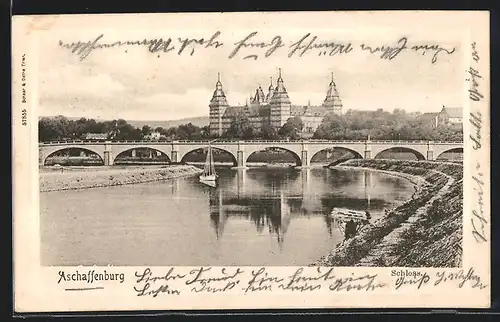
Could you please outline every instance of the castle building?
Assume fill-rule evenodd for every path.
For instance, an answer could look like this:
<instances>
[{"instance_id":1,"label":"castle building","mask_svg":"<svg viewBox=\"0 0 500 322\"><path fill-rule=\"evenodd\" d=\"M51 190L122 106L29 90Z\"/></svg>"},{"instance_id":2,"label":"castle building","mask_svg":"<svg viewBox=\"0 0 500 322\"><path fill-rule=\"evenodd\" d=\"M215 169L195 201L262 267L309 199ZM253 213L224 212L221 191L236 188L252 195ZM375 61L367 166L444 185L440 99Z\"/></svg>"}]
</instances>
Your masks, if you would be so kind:
<instances>
[{"instance_id":1,"label":"castle building","mask_svg":"<svg viewBox=\"0 0 500 322\"><path fill-rule=\"evenodd\" d=\"M230 127L232 122L239 117L246 117L254 131L260 131L265 124L273 127L277 130L283 126L289 118L299 116L304 124L303 132L303 136L311 136L316 130L321 123L325 116L332 113L338 115L342 115L342 104L332 75L332 79L328 87L326 97L321 106L311 106L310 103L306 106L292 105L282 77L280 68L276 86L274 87L272 83L272 79L266 95L260 85L258 86L254 94L244 106L229 106L221 83L219 74L215 90L209 105L210 111L210 133L214 136L222 136Z\"/></svg>"}]
</instances>

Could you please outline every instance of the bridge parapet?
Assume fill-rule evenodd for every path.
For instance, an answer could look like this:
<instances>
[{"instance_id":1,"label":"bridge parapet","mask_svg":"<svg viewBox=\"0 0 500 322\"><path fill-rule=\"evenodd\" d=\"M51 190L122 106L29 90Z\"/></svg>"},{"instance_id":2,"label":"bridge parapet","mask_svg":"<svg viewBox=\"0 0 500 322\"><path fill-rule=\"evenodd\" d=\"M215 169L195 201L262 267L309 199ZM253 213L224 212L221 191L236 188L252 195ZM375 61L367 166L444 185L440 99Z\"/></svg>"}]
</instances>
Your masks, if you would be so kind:
<instances>
[{"instance_id":1,"label":"bridge parapet","mask_svg":"<svg viewBox=\"0 0 500 322\"><path fill-rule=\"evenodd\" d=\"M267 143L272 144L280 143L287 144L298 144L296 143L311 144L338 143L359 143L382 144L437 144L441 145L454 144L463 144L463 141L437 141L415 140L247 140L243 141L233 140L218 140L211 144L215 144L263 144ZM66 141L50 141L40 142L39 145L78 144L102 144L106 143L119 144L127 144L132 143L151 144L207 144L211 141L205 140L194 141L190 140L169 140L164 141L142 140L68 140Z\"/></svg>"},{"instance_id":2,"label":"bridge parapet","mask_svg":"<svg viewBox=\"0 0 500 322\"><path fill-rule=\"evenodd\" d=\"M216 148L224 150L233 156L238 167L246 167L246 161L251 153L269 148L280 148L290 151L297 159L297 164L307 168L313 156L320 151L335 148L343 148L355 152L360 158L373 158L383 151L393 148L405 148L417 152L426 159L433 160L441 154L449 150L463 148L463 141L448 142L442 141L428 141L420 140L410 141L398 140L394 141L390 140L279 140L275 141L267 140L218 140L210 144ZM166 154L173 163L181 162L184 156L191 151L208 146L209 141L189 141L185 140L153 141L132 140L122 141L71 140L69 141L61 141L43 142L39 144L41 160L44 164L46 158L51 154L60 150L71 148L79 148L89 150L98 154L104 161L105 165L112 165L115 158L121 153L128 150L140 148L151 148Z\"/></svg>"}]
</instances>

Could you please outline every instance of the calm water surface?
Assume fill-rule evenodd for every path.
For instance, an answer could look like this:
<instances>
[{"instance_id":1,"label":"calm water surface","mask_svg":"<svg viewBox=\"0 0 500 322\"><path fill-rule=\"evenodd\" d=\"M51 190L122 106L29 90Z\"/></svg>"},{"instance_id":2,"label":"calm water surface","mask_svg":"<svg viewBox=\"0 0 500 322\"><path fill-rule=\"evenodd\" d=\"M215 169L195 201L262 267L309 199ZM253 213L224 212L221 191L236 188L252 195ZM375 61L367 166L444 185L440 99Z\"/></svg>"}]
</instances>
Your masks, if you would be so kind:
<instances>
[{"instance_id":1,"label":"calm water surface","mask_svg":"<svg viewBox=\"0 0 500 322\"><path fill-rule=\"evenodd\" d=\"M413 185L407 180L381 173L357 170L320 169L302 170L278 168L261 168L244 170L219 169L220 180L217 189L198 183L197 176L153 183L91 189L40 193L42 248L42 261L43 265L191 265L308 265L329 252L343 237L339 229L328 217L333 207L344 207L360 210L369 209L375 221L386 209L400 203L413 194Z\"/></svg>"}]
</instances>

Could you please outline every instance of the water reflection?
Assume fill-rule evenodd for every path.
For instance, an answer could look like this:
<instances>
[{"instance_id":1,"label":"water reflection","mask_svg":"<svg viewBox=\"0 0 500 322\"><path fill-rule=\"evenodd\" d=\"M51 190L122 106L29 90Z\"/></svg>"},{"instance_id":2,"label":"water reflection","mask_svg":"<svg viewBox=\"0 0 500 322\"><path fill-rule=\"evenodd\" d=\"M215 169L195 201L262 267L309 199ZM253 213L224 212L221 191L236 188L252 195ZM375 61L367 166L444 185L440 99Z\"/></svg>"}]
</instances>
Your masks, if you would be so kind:
<instances>
[{"instance_id":1,"label":"water reflection","mask_svg":"<svg viewBox=\"0 0 500 322\"><path fill-rule=\"evenodd\" d=\"M298 170L281 169L269 170L222 170L221 180L218 187L210 189L208 194L210 219L211 225L218 241L223 237L225 226L229 220L247 220L254 224L257 234L262 234L267 231L281 248L290 223L294 217L309 216L321 216L324 220L326 231L330 237L334 236L334 222L329 214L334 207L345 207L360 210L368 210L372 212L381 214L383 207L389 203L378 195L372 198L374 187L373 172L369 171L349 172L344 171L308 169ZM345 187L347 183L355 188L358 193L347 196L345 191L335 189ZM387 178L380 178L380 182L388 185ZM261 179L264 172L265 180Z\"/></svg>"},{"instance_id":2,"label":"water reflection","mask_svg":"<svg viewBox=\"0 0 500 322\"><path fill-rule=\"evenodd\" d=\"M200 184L196 176L151 183L40 194L42 249L42 260L45 265L181 265L189 266L208 265L307 265L324 255L337 243L342 241L344 237L329 215L334 206L359 210L369 210L374 220L381 216L385 209L411 196L414 187L408 181L379 173L326 169L308 169L264 168L237 170L217 168L220 178L217 188Z\"/></svg>"},{"instance_id":3,"label":"water reflection","mask_svg":"<svg viewBox=\"0 0 500 322\"><path fill-rule=\"evenodd\" d=\"M290 215L292 211L292 207L287 200L282 190L277 197L269 195L259 200L256 200L247 196L242 196L240 191L238 191L238 197L231 196L223 197L223 189L211 188L209 195L210 220L216 236L218 240L223 236L225 226L229 218L236 219L246 219L253 223L258 234L262 234L267 227L268 234L273 236L280 248L284 240L284 237L290 222ZM244 174L239 174L237 178L241 179Z\"/></svg>"}]
</instances>

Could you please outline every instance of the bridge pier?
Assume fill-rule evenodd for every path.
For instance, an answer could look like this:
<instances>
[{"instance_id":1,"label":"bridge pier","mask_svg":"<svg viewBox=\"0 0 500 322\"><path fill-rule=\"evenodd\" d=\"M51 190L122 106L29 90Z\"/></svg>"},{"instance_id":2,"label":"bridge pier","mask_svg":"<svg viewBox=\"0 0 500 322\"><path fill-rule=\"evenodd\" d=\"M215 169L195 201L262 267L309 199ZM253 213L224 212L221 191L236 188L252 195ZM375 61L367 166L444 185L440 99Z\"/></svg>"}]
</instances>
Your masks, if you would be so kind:
<instances>
[{"instance_id":1,"label":"bridge pier","mask_svg":"<svg viewBox=\"0 0 500 322\"><path fill-rule=\"evenodd\" d=\"M172 141L171 144L171 152L170 159L171 163L178 163L182 160L179 160L179 155L178 148L177 144L179 143L176 141Z\"/></svg>"},{"instance_id":2,"label":"bridge pier","mask_svg":"<svg viewBox=\"0 0 500 322\"><path fill-rule=\"evenodd\" d=\"M246 156L244 150L244 146L245 142L243 141L239 141L237 142L236 161L236 166L232 168L239 169L246 169Z\"/></svg>"},{"instance_id":3,"label":"bridge pier","mask_svg":"<svg viewBox=\"0 0 500 322\"><path fill-rule=\"evenodd\" d=\"M113 165L114 161L113 163L112 146L112 145L110 141L106 141L105 143L104 152L104 164L105 166L109 166Z\"/></svg>"},{"instance_id":4,"label":"bridge pier","mask_svg":"<svg viewBox=\"0 0 500 322\"><path fill-rule=\"evenodd\" d=\"M237 159L236 157L237 165L233 168L240 169L246 169L246 159L245 154L243 150L238 150L237 153Z\"/></svg>"},{"instance_id":5,"label":"bridge pier","mask_svg":"<svg viewBox=\"0 0 500 322\"><path fill-rule=\"evenodd\" d=\"M105 166L109 166L113 165L113 162L112 155L111 151L104 151L104 164Z\"/></svg>"},{"instance_id":6,"label":"bridge pier","mask_svg":"<svg viewBox=\"0 0 500 322\"><path fill-rule=\"evenodd\" d=\"M310 167L310 160L308 152L308 146L309 142L307 141L302 141L301 144L301 152L300 157L301 165L296 167L296 168L305 169L309 169Z\"/></svg>"},{"instance_id":7,"label":"bridge pier","mask_svg":"<svg viewBox=\"0 0 500 322\"><path fill-rule=\"evenodd\" d=\"M372 159L371 150L371 148L369 144L371 142L369 136L367 140L365 143L365 144L364 159Z\"/></svg>"},{"instance_id":8,"label":"bridge pier","mask_svg":"<svg viewBox=\"0 0 500 322\"><path fill-rule=\"evenodd\" d=\"M301 153L301 166L299 168L303 169L307 169L310 168L310 161L308 155L308 151L306 150L302 150Z\"/></svg>"},{"instance_id":9,"label":"bridge pier","mask_svg":"<svg viewBox=\"0 0 500 322\"><path fill-rule=\"evenodd\" d=\"M171 155L170 158L172 163L177 163L179 162L178 157L178 151L171 151Z\"/></svg>"},{"instance_id":10,"label":"bridge pier","mask_svg":"<svg viewBox=\"0 0 500 322\"><path fill-rule=\"evenodd\" d=\"M431 141L429 141L427 145L427 152L426 159L429 160L435 160L434 155L433 146L433 142Z\"/></svg>"}]
</instances>

